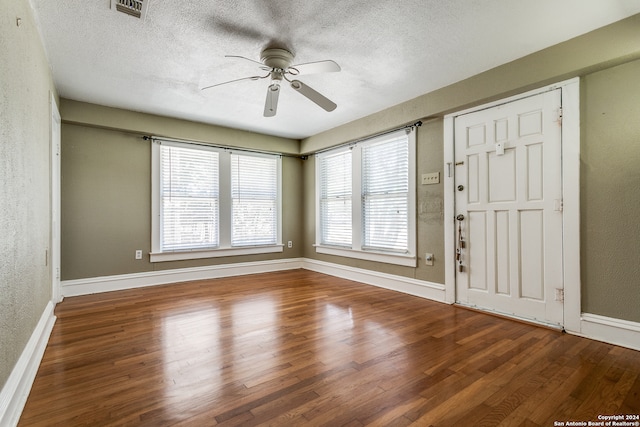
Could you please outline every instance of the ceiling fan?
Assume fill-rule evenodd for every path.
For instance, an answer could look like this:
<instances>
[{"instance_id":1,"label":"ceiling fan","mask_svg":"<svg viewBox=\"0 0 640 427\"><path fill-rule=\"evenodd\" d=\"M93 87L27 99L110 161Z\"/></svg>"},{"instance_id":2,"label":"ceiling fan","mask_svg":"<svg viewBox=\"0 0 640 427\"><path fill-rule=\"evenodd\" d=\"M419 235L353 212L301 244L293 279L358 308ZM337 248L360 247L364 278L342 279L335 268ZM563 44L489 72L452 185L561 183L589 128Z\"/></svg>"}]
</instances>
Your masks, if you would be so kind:
<instances>
[{"instance_id":1,"label":"ceiling fan","mask_svg":"<svg viewBox=\"0 0 640 427\"><path fill-rule=\"evenodd\" d=\"M264 75L257 75L233 80L204 87L200 90L210 89L214 87L244 80L257 80L271 78L267 91L264 112L264 117L272 117L276 115L279 94L281 86L285 81L295 90L328 112L335 110L336 104L304 83L296 79L296 76L327 72L337 72L341 70L340 66L332 60L328 60L292 65L295 56L289 51L281 48L267 48L262 50L259 62L242 56L232 55L224 55L230 58L238 58L258 64L260 69L268 73Z\"/></svg>"}]
</instances>

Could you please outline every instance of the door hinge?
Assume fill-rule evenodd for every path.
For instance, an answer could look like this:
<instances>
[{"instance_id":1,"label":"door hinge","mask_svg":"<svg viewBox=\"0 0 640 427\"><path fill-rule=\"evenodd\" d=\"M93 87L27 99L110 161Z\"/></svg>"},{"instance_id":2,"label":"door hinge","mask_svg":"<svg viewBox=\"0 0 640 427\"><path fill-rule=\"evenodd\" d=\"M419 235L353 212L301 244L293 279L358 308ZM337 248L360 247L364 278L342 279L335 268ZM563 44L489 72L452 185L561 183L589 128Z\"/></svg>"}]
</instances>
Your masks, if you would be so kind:
<instances>
[{"instance_id":1,"label":"door hinge","mask_svg":"<svg viewBox=\"0 0 640 427\"><path fill-rule=\"evenodd\" d=\"M564 289L562 288L556 288L555 291L555 300L559 302L564 302Z\"/></svg>"},{"instance_id":2,"label":"door hinge","mask_svg":"<svg viewBox=\"0 0 640 427\"><path fill-rule=\"evenodd\" d=\"M563 120L563 108L561 107L559 107L558 110L557 122L561 124Z\"/></svg>"},{"instance_id":3,"label":"door hinge","mask_svg":"<svg viewBox=\"0 0 640 427\"><path fill-rule=\"evenodd\" d=\"M555 199L554 202L554 211L561 212L563 211L563 199Z\"/></svg>"}]
</instances>

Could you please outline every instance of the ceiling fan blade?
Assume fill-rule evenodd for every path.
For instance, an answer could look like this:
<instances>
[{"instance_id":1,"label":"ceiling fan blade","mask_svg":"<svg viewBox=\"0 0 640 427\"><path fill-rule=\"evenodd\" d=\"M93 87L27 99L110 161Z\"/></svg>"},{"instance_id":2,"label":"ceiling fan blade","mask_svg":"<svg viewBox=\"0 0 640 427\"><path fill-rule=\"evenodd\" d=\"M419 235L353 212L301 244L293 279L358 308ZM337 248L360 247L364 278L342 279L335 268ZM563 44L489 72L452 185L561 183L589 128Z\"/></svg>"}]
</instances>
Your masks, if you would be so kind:
<instances>
[{"instance_id":1,"label":"ceiling fan blade","mask_svg":"<svg viewBox=\"0 0 640 427\"><path fill-rule=\"evenodd\" d=\"M307 85L303 83L298 80L294 80L290 82L292 88L306 97L328 112L330 112L336 109L337 105L333 102L324 96Z\"/></svg>"},{"instance_id":2,"label":"ceiling fan blade","mask_svg":"<svg viewBox=\"0 0 640 427\"><path fill-rule=\"evenodd\" d=\"M265 104L264 113L264 117L272 117L276 115L277 109L278 100L280 91L280 86L277 84L272 84L268 87L267 94Z\"/></svg>"},{"instance_id":3,"label":"ceiling fan blade","mask_svg":"<svg viewBox=\"0 0 640 427\"><path fill-rule=\"evenodd\" d=\"M320 61L293 65L288 69L289 73L294 75L311 74L329 72L337 72L342 71L340 67L335 61L329 60Z\"/></svg>"},{"instance_id":4,"label":"ceiling fan blade","mask_svg":"<svg viewBox=\"0 0 640 427\"><path fill-rule=\"evenodd\" d=\"M209 89L214 87L228 84L240 81L247 80L256 80L263 79L267 77L271 74L268 74L264 76L252 76L228 81L207 86L201 88L201 90L204 90Z\"/></svg>"},{"instance_id":5,"label":"ceiling fan blade","mask_svg":"<svg viewBox=\"0 0 640 427\"><path fill-rule=\"evenodd\" d=\"M260 68L266 71L271 71L271 67L269 67L262 63L242 56L236 55L225 55L225 57L230 58L237 58L249 61L260 66Z\"/></svg>"}]
</instances>

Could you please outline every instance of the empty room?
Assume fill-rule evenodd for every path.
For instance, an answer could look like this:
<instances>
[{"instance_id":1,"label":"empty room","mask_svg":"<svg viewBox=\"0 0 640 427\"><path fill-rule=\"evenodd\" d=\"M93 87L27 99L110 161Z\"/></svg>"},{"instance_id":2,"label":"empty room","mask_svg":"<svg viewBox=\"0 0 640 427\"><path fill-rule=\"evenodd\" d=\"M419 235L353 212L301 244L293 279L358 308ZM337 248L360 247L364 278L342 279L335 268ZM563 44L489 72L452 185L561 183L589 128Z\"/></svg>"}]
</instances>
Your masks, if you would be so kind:
<instances>
[{"instance_id":1,"label":"empty room","mask_svg":"<svg viewBox=\"0 0 640 427\"><path fill-rule=\"evenodd\" d=\"M640 426L640 3L636 0L449 1L417 0L323 2L238 0L176 2L155 0L0 0L0 426Z\"/></svg>"}]
</instances>

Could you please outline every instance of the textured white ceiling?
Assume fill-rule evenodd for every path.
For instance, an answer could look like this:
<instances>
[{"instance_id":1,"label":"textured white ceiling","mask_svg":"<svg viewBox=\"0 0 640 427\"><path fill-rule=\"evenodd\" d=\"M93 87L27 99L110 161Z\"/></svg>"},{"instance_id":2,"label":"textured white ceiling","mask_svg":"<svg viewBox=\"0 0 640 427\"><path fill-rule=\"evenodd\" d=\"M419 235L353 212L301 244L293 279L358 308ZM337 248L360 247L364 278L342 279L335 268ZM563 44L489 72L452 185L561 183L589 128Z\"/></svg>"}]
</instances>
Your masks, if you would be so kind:
<instances>
[{"instance_id":1,"label":"textured white ceiling","mask_svg":"<svg viewBox=\"0 0 640 427\"><path fill-rule=\"evenodd\" d=\"M65 98L293 138L303 138L365 116L640 12L640 0L357 0L350 1L268 0L149 0L147 17L143 21L111 9L109 0L30 0L35 11L59 93ZM326 112L287 86L282 89L276 118L264 118L263 112L268 80L243 81L203 91L201 87L219 82L255 75L257 70L251 62L224 57L228 54L245 56L258 61L261 50L267 46L285 47L295 54L294 64L332 59L342 67L342 72L304 76L300 79L338 104L336 111Z\"/></svg>"}]
</instances>

